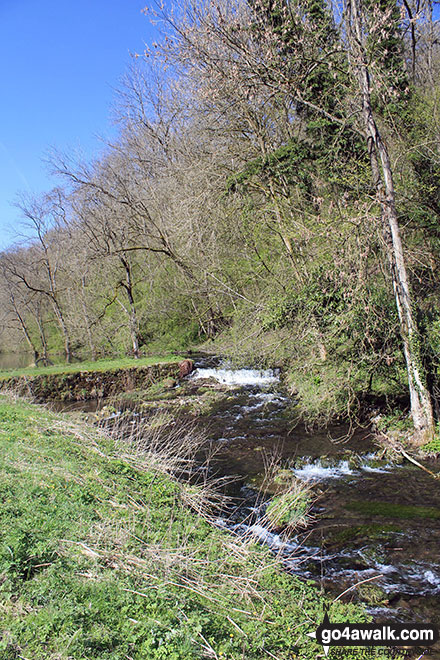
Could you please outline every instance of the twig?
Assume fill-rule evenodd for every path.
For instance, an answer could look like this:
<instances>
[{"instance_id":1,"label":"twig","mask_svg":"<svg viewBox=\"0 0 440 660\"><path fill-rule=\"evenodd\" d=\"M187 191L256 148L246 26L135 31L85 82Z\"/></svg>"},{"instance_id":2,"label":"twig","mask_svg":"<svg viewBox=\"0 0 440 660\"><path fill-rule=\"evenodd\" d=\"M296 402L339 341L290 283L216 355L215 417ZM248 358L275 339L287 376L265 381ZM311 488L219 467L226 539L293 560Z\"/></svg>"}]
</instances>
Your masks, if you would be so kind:
<instances>
[{"instance_id":1,"label":"twig","mask_svg":"<svg viewBox=\"0 0 440 660\"><path fill-rule=\"evenodd\" d=\"M400 453L408 460L414 464L421 469L428 473L428 474L436 479L438 479L440 475L434 473L407 454L403 449L399 449Z\"/></svg>"},{"instance_id":2,"label":"twig","mask_svg":"<svg viewBox=\"0 0 440 660\"><path fill-rule=\"evenodd\" d=\"M347 589L338 596L333 602L336 602L343 596L360 585L371 581L379 579L382 575L378 575L358 582Z\"/></svg>"},{"instance_id":3,"label":"twig","mask_svg":"<svg viewBox=\"0 0 440 660\"><path fill-rule=\"evenodd\" d=\"M149 598L149 596L147 594L134 590L126 588L122 588L122 592L123 591L135 594L145 598Z\"/></svg>"},{"instance_id":4,"label":"twig","mask_svg":"<svg viewBox=\"0 0 440 660\"><path fill-rule=\"evenodd\" d=\"M83 542L79 542L67 539L60 539L61 542L66 543L71 543L71 544L80 546L82 548L81 552L86 555L89 556L93 557L97 557L101 556L102 553L93 550L84 543Z\"/></svg>"},{"instance_id":5,"label":"twig","mask_svg":"<svg viewBox=\"0 0 440 660\"><path fill-rule=\"evenodd\" d=\"M248 635L235 623L231 617L227 616L227 619L240 633L247 637Z\"/></svg>"},{"instance_id":6,"label":"twig","mask_svg":"<svg viewBox=\"0 0 440 660\"><path fill-rule=\"evenodd\" d=\"M279 658L266 649L262 649L271 657L275 659L273 660L280 660Z\"/></svg>"}]
</instances>

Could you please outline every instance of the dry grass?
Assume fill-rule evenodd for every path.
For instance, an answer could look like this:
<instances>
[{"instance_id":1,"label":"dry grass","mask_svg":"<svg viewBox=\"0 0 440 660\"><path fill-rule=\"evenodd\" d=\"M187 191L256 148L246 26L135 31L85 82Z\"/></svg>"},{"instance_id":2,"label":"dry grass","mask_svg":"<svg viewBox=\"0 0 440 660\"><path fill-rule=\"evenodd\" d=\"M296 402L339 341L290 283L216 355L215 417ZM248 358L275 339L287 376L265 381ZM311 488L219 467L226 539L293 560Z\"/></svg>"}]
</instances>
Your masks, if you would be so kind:
<instances>
[{"instance_id":1,"label":"dry grass","mask_svg":"<svg viewBox=\"0 0 440 660\"><path fill-rule=\"evenodd\" d=\"M113 561L118 568L133 572L142 571L143 578L152 589L166 578L167 584L198 594L215 608L221 607L230 608L231 593L239 606L231 610L255 617L256 600L266 613L271 605L262 603L258 585L261 575L283 561L283 552L288 542L288 535L284 536L273 556L273 560L268 562L266 553L261 554L260 561L252 563L253 569L249 573L249 557L255 558L254 547L262 540L255 532L256 527L263 526L269 529L274 527L274 519L267 516L266 485L273 480L280 465L279 455L266 456L265 477L252 519L244 519L232 534L213 536L208 547L205 539L195 543L192 528L182 528L177 538L172 514L167 529L155 532L153 526L148 526L143 537L135 536L133 531L124 527L99 525L93 529L95 544L89 548L100 553L106 545L112 547L106 561ZM219 515L227 519L234 507L234 501L224 494L225 486L232 478L212 478L210 467L212 459L219 447L210 442L203 431L195 423L172 419L162 413L146 416L139 410L128 416L121 415L100 422L100 432L114 439L114 455L138 470L164 474L180 481L175 505L183 503L212 525L217 526ZM136 556L126 554L123 549L130 534L135 538L141 551ZM141 506L144 516L149 504L132 498L133 527L137 509ZM96 451L93 434L87 433L85 440ZM299 489L296 482L285 489L287 496ZM76 434L83 432L74 426L69 429ZM235 565L234 573L230 573L231 559ZM120 553L115 552L115 544L120 546ZM111 543L105 542L110 537Z\"/></svg>"}]
</instances>

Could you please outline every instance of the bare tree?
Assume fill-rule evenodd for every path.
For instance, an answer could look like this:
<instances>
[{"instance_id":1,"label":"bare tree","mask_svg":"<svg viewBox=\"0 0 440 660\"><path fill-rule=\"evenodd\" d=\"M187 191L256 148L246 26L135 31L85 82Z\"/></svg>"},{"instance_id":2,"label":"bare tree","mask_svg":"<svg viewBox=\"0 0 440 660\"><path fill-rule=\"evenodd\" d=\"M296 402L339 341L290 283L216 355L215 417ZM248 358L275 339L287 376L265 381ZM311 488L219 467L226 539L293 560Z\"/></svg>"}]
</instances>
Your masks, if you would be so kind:
<instances>
[{"instance_id":1,"label":"bare tree","mask_svg":"<svg viewBox=\"0 0 440 660\"><path fill-rule=\"evenodd\" d=\"M65 257L60 239L56 232L56 228L66 221L61 191L56 190L39 200L35 198L23 199L20 207L25 217L34 231L35 237L28 249L8 253L5 258L5 267L13 280L26 288L30 292L46 297L53 310L64 341L64 350L66 361L70 363L72 356L71 341L63 307L60 271L65 263Z\"/></svg>"}]
</instances>

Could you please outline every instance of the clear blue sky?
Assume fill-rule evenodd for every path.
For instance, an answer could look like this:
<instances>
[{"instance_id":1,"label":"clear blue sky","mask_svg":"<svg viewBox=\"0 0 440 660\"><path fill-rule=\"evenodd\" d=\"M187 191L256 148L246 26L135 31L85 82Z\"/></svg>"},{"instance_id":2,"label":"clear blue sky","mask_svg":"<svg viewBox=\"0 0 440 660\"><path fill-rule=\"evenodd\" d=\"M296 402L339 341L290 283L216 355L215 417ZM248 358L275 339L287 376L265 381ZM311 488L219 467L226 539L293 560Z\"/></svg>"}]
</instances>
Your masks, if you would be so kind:
<instances>
[{"instance_id":1,"label":"clear blue sky","mask_svg":"<svg viewBox=\"0 0 440 660\"><path fill-rule=\"evenodd\" d=\"M114 90L131 60L130 53L139 52L157 36L147 17L141 13L142 8L149 4L148 0L0 0L0 250L9 246L20 229L20 212L12 205L20 189L38 193L50 189L56 182L50 177L42 160L52 146L64 151L77 148L89 157L99 153L101 143L97 136L111 136L115 132L111 120L111 108L114 101Z\"/></svg>"}]
</instances>

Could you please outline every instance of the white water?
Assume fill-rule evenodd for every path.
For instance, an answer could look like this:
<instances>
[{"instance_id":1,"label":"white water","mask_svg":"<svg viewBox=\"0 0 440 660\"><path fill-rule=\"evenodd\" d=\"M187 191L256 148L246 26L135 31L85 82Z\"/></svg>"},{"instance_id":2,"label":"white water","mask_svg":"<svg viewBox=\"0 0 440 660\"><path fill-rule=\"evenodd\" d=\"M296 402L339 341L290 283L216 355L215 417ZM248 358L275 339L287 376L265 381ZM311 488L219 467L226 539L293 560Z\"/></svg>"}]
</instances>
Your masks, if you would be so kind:
<instances>
[{"instance_id":1,"label":"white water","mask_svg":"<svg viewBox=\"0 0 440 660\"><path fill-rule=\"evenodd\" d=\"M348 461L342 461L337 466L327 467L323 466L320 459L318 459L313 462L305 464L300 468L293 470L293 474L300 479L308 481L318 481L343 477L344 476L349 476L355 474L353 470L349 467Z\"/></svg>"},{"instance_id":2,"label":"white water","mask_svg":"<svg viewBox=\"0 0 440 660\"><path fill-rule=\"evenodd\" d=\"M419 566L415 565L408 567L408 572L409 578L415 580L420 584L420 590L422 591L439 594L440 592L440 576L438 570L439 567L434 564L429 566L423 564Z\"/></svg>"},{"instance_id":3,"label":"white water","mask_svg":"<svg viewBox=\"0 0 440 660\"><path fill-rule=\"evenodd\" d=\"M371 473L387 473L392 468L386 465L382 467L374 467L366 465L365 465L361 467L363 471Z\"/></svg>"},{"instance_id":4,"label":"white water","mask_svg":"<svg viewBox=\"0 0 440 660\"><path fill-rule=\"evenodd\" d=\"M243 521L241 513L230 520L218 518L217 525L246 538L253 537L255 541L265 545L280 556L288 569L308 579L316 579L319 570L323 584L336 585L341 584L341 592L347 584L355 584L363 580L371 579L388 593L397 594L440 595L440 566L408 560L406 555L396 557L394 565L385 563L388 556L382 547L384 564L376 560L367 552L372 545L371 539L365 538L365 547L337 551L333 554L313 545L307 546L307 538L286 539L266 524L261 503L256 506L246 506L246 517ZM220 443L227 443L237 439L245 439L242 435L236 436L237 431L243 433L244 421L262 433L263 423L273 424L272 419L278 415L288 400L276 387L268 391L263 388L279 381L278 372L270 370L230 369L224 364L218 368L199 368L191 377L195 379L211 379L230 387L248 386L246 393L236 388L228 410L221 410L217 416L225 419ZM330 450L330 456L319 458L309 457L308 462L291 471L296 477L305 481L327 483L333 480L346 479L355 489L357 480L370 477L372 473L387 473L402 465L393 465L381 459L373 452L360 455L335 454ZM272 437L278 442L279 435L270 432L279 427L273 426L264 435L265 439ZM384 608L382 612L389 613L390 608ZM236 427L235 421L242 423Z\"/></svg>"},{"instance_id":5,"label":"white water","mask_svg":"<svg viewBox=\"0 0 440 660\"><path fill-rule=\"evenodd\" d=\"M264 409L270 404L274 410L275 414L280 408L285 406L286 397L281 396L281 395L268 392L259 392L250 395L249 398L252 402L248 405L241 405L239 409L246 413ZM261 421L257 416L254 421Z\"/></svg>"},{"instance_id":6,"label":"white water","mask_svg":"<svg viewBox=\"0 0 440 660\"><path fill-rule=\"evenodd\" d=\"M440 575L434 569L438 569L438 566L425 564L418 565L415 563L410 564L400 563L393 565L373 561L372 566L362 569L342 569L338 568L334 573L339 579L343 578L347 581L356 582L373 577L379 577L377 584L386 588L388 593L399 592L421 595L434 595L440 593ZM340 557L346 556L350 559L350 553L341 552Z\"/></svg>"},{"instance_id":7,"label":"white water","mask_svg":"<svg viewBox=\"0 0 440 660\"><path fill-rule=\"evenodd\" d=\"M367 461L375 459L374 454L367 454L361 458L361 463L358 468L350 467L348 461L344 460L333 466L323 466L320 458L308 463L301 467L293 470L293 472L297 478L307 481L323 481L331 479L339 479L347 476L360 475L361 471L372 473L386 473L395 466L389 464L385 464L381 466L370 466Z\"/></svg>"},{"instance_id":8,"label":"white water","mask_svg":"<svg viewBox=\"0 0 440 660\"><path fill-rule=\"evenodd\" d=\"M274 370L262 370L242 369L234 370L218 368L197 368L190 378L194 379L205 379L212 378L223 384L232 385L253 385L257 386L268 385L279 381L279 377Z\"/></svg>"},{"instance_id":9,"label":"white water","mask_svg":"<svg viewBox=\"0 0 440 660\"><path fill-rule=\"evenodd\" d=\"M244 533L244 534L253 536L273 550L280 551L285 555L288 555L294 552L298 549L298 544L281 538L280 535L274 533L258 522L251 525L240 524L236 527L236 531Z\"/></svg>"}]
</instances>

